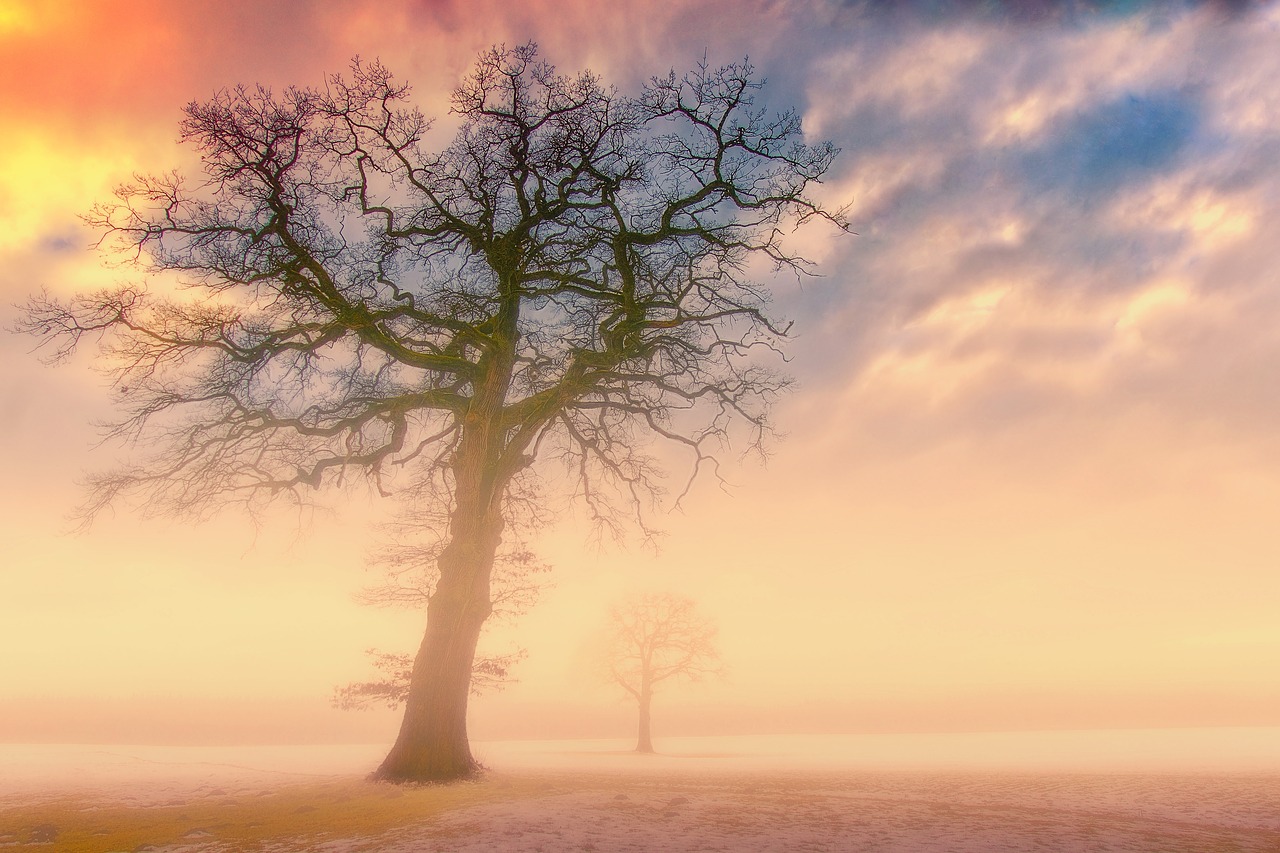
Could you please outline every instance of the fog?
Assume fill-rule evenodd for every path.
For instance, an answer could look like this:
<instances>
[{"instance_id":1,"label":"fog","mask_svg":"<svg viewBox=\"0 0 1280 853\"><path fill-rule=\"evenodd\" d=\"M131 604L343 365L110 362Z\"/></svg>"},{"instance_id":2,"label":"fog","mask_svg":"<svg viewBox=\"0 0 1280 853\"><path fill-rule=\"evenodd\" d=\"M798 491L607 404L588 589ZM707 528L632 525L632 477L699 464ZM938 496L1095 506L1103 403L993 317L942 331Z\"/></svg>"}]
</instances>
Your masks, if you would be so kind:
<instances>
[{"instance_id":1,"label":"fog","mask_svg":"<svg viewBox=\"0 0 1280 853\"><path fill-rule=\"evenodd\" d=\"M592 776L603 774L685 776L740 774L764 780L777 773L955 773L965 775L999 774L1226 775L1274 775L1280 758L1280 728L1220 728L944 734L719 736L655 738L658 750L653 756L637 755L630 739L590 739L475 741L476 755L491 772L551 771ZM86 795L165 797L202 785L298 783L321 778L362 777L386 749L384 742L359 744L287 746L142 746L123 744L5 744L0 751L7 772L4 795L56 794L72 790Z\"/></svg>"},{"instance_id":2,"label":"fog","mask_svg":"<svg viewBox=\"0 0 1280 853\"><path fill-rule=\"evenodd\" d=\"M470 793L409 792L391 823L326 825L350 849L440 809L454 841L494 841L467 821L525 827L525 846L556 845L554 819L607 812L624 836L672 813L670 841L786 847L828 818L870 846L880 832L914 850L944 849L945 821L928 838L896 834L920 802L966 805L955 817L977 850L1016 836L1028 807L1090 850L1076 812L1139 849L1280 843L1269 784L1280 771L1280 467L1280 295L1275 280L1280 242L1278 3L887 4L810 0L635 3L354 2L181 4L0 1L0 417L6 459L0 494L0 799L25 829L0 831L2 845L53 819L26 806L70 796L80 808L121 805L119 845L174 844L205 825L175 826L162 840L132 835L140 812L179 801L224 808L249 833L248 798L267 791L283 814L345 797L364 806L391 794L361 782L397 736L400 708L336 709L335 689L377 678L366 649L408 656L423 639L424 607L372 608L356 598L385 575L371 562L403 504L362 479L249 514L229 507L193 521L122 502L82 531L70 520L86 475L130 462L141 448L99 442L98 424L118 414L92 351L47 368L13 327L36 292L66 296L137 279L138 271L105 264L80 216L136 171L193 170L194 151L175 144L182 105L236 84L317 85L356 55L379 58L414 87L414 102L452 132L449 93L481 49L533 39L563 71L592 70L627 93L654 74L749 57L768 82L762 105L798 111L805 139L843 149L817 196L848 211L852 235L815 227L791 236L818 276L802 280L759 272L779 314L795 323L786 366L798 383L773 412L781 435L763 459L724 447L720 481L701 475L679 501L689 460L661 445L645 448L671 475L647 520L662 536L604 535L568 487L550 489L547 523L526 544L551 570L528 613L486 626L480 653L518 656L505 685L471 697L468 724L476 754L492 773ZM702 679L662 684L651 708L656 757L634 756L638 703L601 673L597 658L612 606L646 592L688 597L713 627L720 664ZM1103 816L1117 810L1155 833L1181 810L1195 816L1162 848ZM700 835L726 811L760 817L721 838ZM786 823L784 777L816 811ZM898 803L906 811L848 817L870 801ZM300 817L271 831L292 844L308 830ZM986 802L1005 808L994 830L977 818ZM547 821L527 808L563 794ZM76 824L83 850L103 828Z\"/></svg>"},{"instance_id":3,"label":"fog","mask_svg":"<svg viewBox=\"0 0 1280 853\"><path fill-rule=\"evenodd\" d=\"M728 678L665 692L655 710L658 735L1256 725L1280 724L1280 657L1276 449L1275 214L1274 5L1154 4L1111 15L1051 2L1034 14L999 5L947 15L817 3L761 8L617 5L608 16L575 4L545 16L469 6L306 5L263 18L140 3L81 13L60 2L6 4L3 37L3 324L41 286L63 295L120 281L132 273L103 264L78 216L133 171L191 167L192 151L173 145L180 105L234 82L314 83L358 54L377 55L411 83L426 113L447 116L448 92L481 48L533 38L565 69L591 67L623 88L707 53L721 62L749 53L768 80L768 104L799 109L807 133L844 149L822 198L852 203L852 238L815 228L795 236L820 278L768 281L780 311L797 322L790 369L800 383L774 414L784 434L765 463L724 452L725 487L705 475L674 511L686 461L656 446L672 491L649 519L664 534L655 550L597 535L581 505L566 504L530 546L553 570L539 604L518 621L489 627L483 649L528 651L508 688L473 701L473 731L481 739L619 735L631 727L616 692L590 677L586 653L613 603L638 590L689 595L716 624ZM85 534L69 535L83 476L129 457L120 445L95 446L94 424L114 413L90 353L50 370L28 352L32 340L3 335L1 436L11 449L0 517L5 569L0 579L0 717L10 740L222 743L379 740L395 730L392 718L340 714L327 708L334 687L371 677L366 649L411 653L422 635L422 613L361 607L352 596L379 577L366 565L396 504L360 487L311 495L320 508L281 508L251 517L230 509L198 525L118 507ZM310 35L308 51L277 50L283 20Z\"/></svg>"}]
</instances>

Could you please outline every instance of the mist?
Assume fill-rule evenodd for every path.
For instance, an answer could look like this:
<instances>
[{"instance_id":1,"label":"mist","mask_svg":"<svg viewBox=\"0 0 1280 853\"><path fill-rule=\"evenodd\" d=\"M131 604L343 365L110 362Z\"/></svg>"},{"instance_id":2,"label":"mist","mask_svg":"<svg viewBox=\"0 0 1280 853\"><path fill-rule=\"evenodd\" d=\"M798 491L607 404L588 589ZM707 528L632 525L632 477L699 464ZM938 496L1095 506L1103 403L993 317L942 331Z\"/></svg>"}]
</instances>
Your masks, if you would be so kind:
<instances>
[{"instance_id":1,"label":"mist","mask_svg":"<svg viewBox=\"0 0 1280 853\"><path fill-rule=\"evenodd\" d=\"M1055 843L1058 849L1266 849L1280 838L1280 622L1277 339L1280 196L1275 3L915 4L799 2L627 3L281 3L196 8L138 0L86 9L58 0L0 2L0 435L9 450L0 502L0 842L91 851L126 849L409 849L428 842L454 849L792 847L968 849ZM36 346L43 309L126 284L201 309L201 292L182 289L182 263L142 271L94 247L103 234L82 219L136 173L203 175L197 148L175 143L185 104L294 85L321 90L357 56L381 61L428 118L423 150L443 150L462 124L451 94L486 50L531 43L565 75L589 70L627 96L653 78L750 59L765 111L795 110L794 134L817 174L804 201L836 216L776 232L811 268L778 272L763 258L731 259L785 331L749 361L795 379L794 388L762 384L771 432L748 418L707 440L715 465L681 444L611 432L624 510L603 514L575 468L571 440L538 458L537 487L508 501L464 718L477 781L422 789L366 781L401 735L413 669L456 501L445 446L426 480L355 470L275 502L213 502L185 515L139 499L120 499L82 528L87 478L127 470L163 442L159 431L134 444L101 438L141 386L108 375L112 357L90 338L54 368ZM635 602L687 602L687 632L653 665L653 634L633 659L618 637L644 635ZM521 377L530 389L577 344L570 311L538 341L545 362ZM349 378L329 351L312 364L334 388ZM359 431L341 452L353 458L382 435Z\"/></svg>"}]
</instances>

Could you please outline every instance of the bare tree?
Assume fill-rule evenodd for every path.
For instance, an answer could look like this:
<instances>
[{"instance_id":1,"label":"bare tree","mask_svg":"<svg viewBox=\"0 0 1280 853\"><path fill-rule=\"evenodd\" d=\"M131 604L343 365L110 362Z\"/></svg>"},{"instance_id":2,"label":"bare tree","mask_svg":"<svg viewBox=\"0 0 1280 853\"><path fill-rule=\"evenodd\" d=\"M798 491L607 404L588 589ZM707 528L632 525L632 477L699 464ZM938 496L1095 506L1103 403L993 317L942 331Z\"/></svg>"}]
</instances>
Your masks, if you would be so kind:
<instances>
[{"instance_id":1,"label":"bare tree","mask_svg":"<svg viewBox=\"0 0 1280 853\"><path fill-rule=\"evenodd\" d=\"M651 594L630 598L610 611L611 632L606 654L608 671L611 678L637 701L639 710L637 752L654 753L651 732L651 706L654 693L659 684L675 679L695 681L723 672L715 641L717 630L713 624L696 612L695 602L690 599L669 594Z\"/></svg>"},{"instance_id":2,"label":"bare tree","mask_svg":"<svg viewBox=\"0 0 1280 853\"><path fill-rule=\"evenodd\" d=\"M689 453L691 478L710 464L737 423L748 448L769 436L768 410L789 383L770 368L790 328L768 314L768 289L751 277L756 257L798 275L809 269L783 239L792 227L816 217L844 225L805 194L838 153L830 144L805 145L796 113L772 114L752 102L762 85L746 63L654 78L634 97L622 96L589 73L561 77L528 46L487 51L452 95L461 126L453 140L435 152L427 145L430 123L407 103L408 89L379 64L361 62L317 88L235 88L186 107L181 136L201 153L204 175L193 182L175 173L138 177L88 216L106 248L157 279L61 300L45 295L32 299L21 327L44 337L55 361L87 339L97 340L124 414L110 434L142 445L135 466L95 477L86 516L127 494L151 511L199 516L232 502L250 507L364 474L383 492L409 479L438 499L447 527L399 737L375 775L388 780L448 780L476 772L466 733L467 700L477 637L491 611L490 576L512 484L555 470L533 462L560 463L600 525L615 525L659 495L661 473L643 448L645 435L666 439Z\"/></svg>"}]
</instances>

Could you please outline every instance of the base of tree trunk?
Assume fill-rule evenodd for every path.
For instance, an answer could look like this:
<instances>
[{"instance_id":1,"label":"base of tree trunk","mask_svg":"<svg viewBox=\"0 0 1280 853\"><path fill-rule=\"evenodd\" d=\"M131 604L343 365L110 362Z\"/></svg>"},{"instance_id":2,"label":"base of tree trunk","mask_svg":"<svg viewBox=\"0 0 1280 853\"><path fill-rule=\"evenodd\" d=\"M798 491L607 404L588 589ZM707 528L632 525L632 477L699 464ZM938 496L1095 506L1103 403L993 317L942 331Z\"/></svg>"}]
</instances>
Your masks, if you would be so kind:
<instances>
[{"instance_id":1,"label":"base of tree trunk","mask_svg":"<svg viewBox=\"0 0 1280 853\"><path fill-rule=\"evenodd\" d=\"M408 785L443 785L459 782L473 781L479 779L483 775L485 768L479 764L467 770L458 772L442 772L431 774L407 774L384 770L380 768L367 776L369 781Z\"/></svg>"},{"instance_id":2,"label":"base of tree trunk","mask_svg":"<svg viewBox=\"0 0 1280 853\"><path fill-rule=\"evenodd\" d=\"M381 781L399 784L432 783L436 784L472 780L483 774L485 767L472 759L468 761L407 760L392 753L368 778L372 781Z\"/></svg>"}]
</instances>

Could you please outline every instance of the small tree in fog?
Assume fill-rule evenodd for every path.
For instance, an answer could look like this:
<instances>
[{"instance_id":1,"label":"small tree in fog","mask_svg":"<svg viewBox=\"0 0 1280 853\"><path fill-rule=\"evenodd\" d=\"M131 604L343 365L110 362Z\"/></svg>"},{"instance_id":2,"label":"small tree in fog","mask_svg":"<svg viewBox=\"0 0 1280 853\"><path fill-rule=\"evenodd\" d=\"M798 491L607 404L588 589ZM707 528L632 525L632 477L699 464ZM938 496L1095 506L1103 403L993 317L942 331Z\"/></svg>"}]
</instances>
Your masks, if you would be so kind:
<instances>
[{"instance_id":1,"label":"small tree in fog","mask_svg":"<svg viewBox=\"0 0 1280 853\"><path fill-rule=\"evenodd\" d=\"M723 672L715 640L717 632L715 625L697 612L695 602L688 598L667 594L649 594L630 598L610 611L611 627L608 649L608 668L611 678L637 701L639 710L637 753L652 753L651 708L653 694L660 684L680 679L694 681Z\"/></svg>"}]
</instances>

